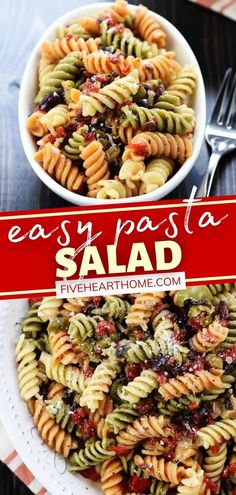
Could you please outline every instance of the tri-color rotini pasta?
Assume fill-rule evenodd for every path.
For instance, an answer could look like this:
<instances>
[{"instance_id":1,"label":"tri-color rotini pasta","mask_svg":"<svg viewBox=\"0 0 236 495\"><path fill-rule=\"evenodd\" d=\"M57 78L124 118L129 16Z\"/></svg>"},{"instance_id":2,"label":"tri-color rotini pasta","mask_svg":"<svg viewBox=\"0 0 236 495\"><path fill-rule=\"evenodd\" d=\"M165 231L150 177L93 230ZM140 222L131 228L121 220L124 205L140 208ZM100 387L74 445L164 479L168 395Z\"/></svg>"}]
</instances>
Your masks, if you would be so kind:
<instances>
[{"instance_id":1,"label":"tri-color rotini pasta","mask_svg":"<svg viewBox=\"0 0 236 495\"><path fill-rule=\"evenodd\" d=\"M27 404L42 440L57 453L67 458L70 470L94 481L100 480L104 495L195 495L234 494L236 489L236 346L234 337L236 297L235 284L190 287L183 291L163 292L76 298L66 300L49 297L33 302L22 322L22 331L15 349L20 395Z\"/></svg>"},{"instance_id":2,"label":"tri-color rotini pasta","mask_svg":"<svg viewBox=\"0 0 236 495\"><path fill-rule=\"evenodd\" d=\"M149 10L140 4L135 13L125 0L117 0L101 12L88 18L79 18L64 26L59 26L54 40L46 41L42 44L38 72L38 92L35 98L35 106L27 120L27 127L37 141L38 149L34 158L51 177L71 192L101 200L123 199L150 193L159 188L172 177L191 155L195 122L193 100L197 82L197 75L194 67L180 65L175 58L175 53L169 47L168 35ZM129 174L132 161L136 163L135 167L139 172L130 179Z\"/></svg>"}]
</instances>

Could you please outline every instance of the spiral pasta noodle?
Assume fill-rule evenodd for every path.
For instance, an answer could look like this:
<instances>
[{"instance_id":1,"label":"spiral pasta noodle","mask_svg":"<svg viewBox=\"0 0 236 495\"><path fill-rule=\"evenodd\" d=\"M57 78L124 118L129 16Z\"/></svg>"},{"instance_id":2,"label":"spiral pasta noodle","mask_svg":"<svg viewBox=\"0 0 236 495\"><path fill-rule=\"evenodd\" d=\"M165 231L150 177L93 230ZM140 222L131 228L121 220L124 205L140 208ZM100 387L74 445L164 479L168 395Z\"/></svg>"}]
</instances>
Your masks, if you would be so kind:
<instances>
[{"instance_id":1,"label":"spiral pasta noodle","mask_svg":"<svg viewBox=\"0 0 236 495\"><path fill-rule=\"evenodd\" d=\"M159 388L159 393L167 400L184 395L186 395L190 392L197 393L201 392L204 390L210 390L222 386L222 382L220 376L222 372L213 371L198 371L194 374L188 373L182 376L178 376L170 380Z\"/></svg>"},{"instance_id":2,"label":"spiral pasta noodle","mask_svg":"<svg viewBox=\"0 0 236 495\"><path fill-rule=\"evenodd\" d=\"M98 323L103 319L99 316L87 316L82 313L78 313L78 314L71 318L70 321L70 325L68 331L69 334L71 338L77 341L77 343L81 343L83 341L87 338L93 336L96 330Z\"/></svg>"},{"instance_id":3,"label":"spiral pasta noodle","mask_svg":"<svg viewBox=\"0 0 236 495\"><path fill-rule=\"evenodd\" d=\"M46 74L41 81L41 85L40 90L38 94L35 99L35 103L39 103L43 97L55 91L61 91L62 85L63 80L75 80L78 75L79 75L81 66L81 51L75 51L70 53L58 62L52 70Z\"/></svg>"},{"instance_id":4,"label":"spiral pasta noodle","mask_svg":"<svg viewBox=\"0 0 236 495\"><path fill-rule=\"evenodd\" d=\"M104 439L102 440L98 440L94 442L89 442L91 441L86 442L84 449L80 449L78 452L73 453L70 457L70 462L72 465L71 471L78 471L86 469L88 467L96 465L114 456L114 452L108 448L113 444L112 440Z\"/></svg>"},{"instance_id":5,"label":"spiral pasta noodle","mask_svg":"<svg viewBox=\"0 0 236 495\"><path fill-rule=\"evenodd\" d=\"M169 85L166 92L170 95L176 96L180 101L180 103L184 103L185 99L193 93L195 89L197 80L197 76L192 67L187 67L182 69L178 72L173 80ZM159 101L162 101L163 97L165 97L165 92L164 95L159 97Z\"/></svg>"},{"instance_id":6,"label":"spiral pasta noodle","mask_svg":"<svg viewBox=\"0 0 236 495\"><path fill-rule=\"evenodd\" d=\"M33 336L34 338L37 334L37 333L41 332L43 328L43 321L39 315L38 314L38 310L40 306L40 301L31 305L22 323L22 331L28 336L29 334Z\"/></svg>"},{"instance_id":7,"label":"spiral pasta noodle","mask_svg":"<svg viewBox=\"0 0 236 495\"><path fill-rule=\"evenodd\" d=\"M87 53L91 53L97 50L101 42L100 38L92 39L94 38L88 38L86 41L82 38L78 38L75 36L69 34L61 39L56 39L52 42L48 41L45 41L42 46L42 55L52 62L55 62L63 58L70 53L76 51L82 51Z\"/></svg>"},{"instance_id":8,"label":"spiral pasta noodle","mask_svg":"<svg viewBox=\"0 0 236 495\"><path fill-rule=\"evenodd\" d=\"M166 432L165 427L166 423L163 416L155 417L157 416L151 416L147 417L142 417L140 420L136 418L132 426L130 425L124 430L119 431L117 439L119 444L123 444L132 447L138 443L146 438L155 437L160 437L158 436L164 437L168 436L168 432Z\"/></svg>"},{"instance_id":9,"label":"spiral pasta noodle","mask_svg":"<svg viewBox=\"0 0 236 495\"><path fill-rule=\"evenodd\" d=\"M138 187L141 178L142 178L145 171L145 166L144 161L139 161L125 160L122 164L122 165L119 172L119 179L123 181L125 181L126 186L132 190Z\"/></svg>"},{"instance_id":10,"label":"spiral pasta noodle","mask_svg":"<svg viewBox=\"0 0 236 495\"><path fill-rule=\"evenodd\" d=\"M219 443L223 440L228 441L232 437L234 438L236 434L236 420L230 419L224 419L226 420L219 421L214 424L208 426L200 429L197 433L197 446L203 446L206 450L213 446L217 443Z\"/></svg>"},{"instance_id":11,"label":"spiral pasta noodle","mask_svg":"<svg viewBox=\"0 0 236 495\"><path fill-rule=\"evenodd\" d=\"M100 25L98 19L103 19L111 17L115 23L123 22L126 16L129 15L129 11L127 7L128 5L125 0L116 0L111 6L107 6L103 11L98 14L98 16L94 16L89 18L80 18L78 21L80 25L87 31L94 34L99 34L100 30Z\"/></svg>"},{"instance_id":12,"label":"spiral pasta noodle","mask_svg":"<svg viewBox=\"0 0 236 495\"><path fill-rule=\"evenodd\" d=\"M35 347L34 343L31 341L26 339L24 334L22 334L17 344L16 349L16 354L17 368L18 378L20 393L21 398L25 401L27 401L39 393L39 385L38 370L36 358Z\"/></svg>"},{"instance_id":13,"label":"spiral pasta noodle","mask_svg":"<svg viewBox=\"0 0 236 495\"><path fill-rule=\"evenodd\" d=\"M45 114L40 117L40 121L43 126L53 134L55 128L60 126L64 126L67 124L68 116L68 112L67 105L61 104L59 104Z\"/></svg>"},{"instance_id":14,"label":"spiral pasta noodle","mask_svg":"<svg viewBox=\"0 0 236 495\"><path fill-rule=\"evenodd\" d=\"M191 132L193 130L195 123L195 119L193 110L184 105L177 107L179 111L170 111L158 108L149 109L145 107L141 107L133 103L132 105L122 107L123 114L121 117L121 122L124 127L131 125L135 128L143 128L146 123L147 122L155 119L155 123L157 130L166 133L175 134L179 134L181 135L187 132Z\"/></svg>"},{"instance_id":15,"label":"spiral pasta noodle","mask_svg":"<svg viewBox=\"0 0 236 495\"><path fill-rule=\"evenodd\" d=\"M65 391L65 387L63 385L56 382L51 382L47 396L48 401L49 400L60 399L64 396Z\"/></svg>"},{"instance_id":16,"label":"spiral pasta noodle","mask_svg":"<svg viewBox=\"0 0 236 495\"><path fill-rule=\"evenodd\" d=\"M143 175L141 179L142 184L139 191L140 194L144 194L153 191L161 186L167 181L168 177L172 175L174 168L174 162L168 159L161 158L157 158L149 162Z\"/></svg>"},{"instance_id":17,"label":"spiral pasta noodle","mask_svg":"<svg viewBox=\"0 0 236 495\"><path fill-rule=\"evenodd\" d=\"M120 369L118 363L113 360L109 360L109 359L98 365L89 383L85 389L80 399L80 405L85 406L93 412L99 407L99 403L105 398L105 394L109 393L109 388Z\"/></svg>"},{"instance_id":18,"label":"spiral pasta noodle","mask_svg":"<svg viewBox=\"0 0 236 495\"><path fill-rule=\"evenodd\" d=\"M172 77L180 68L179 64L174 60L174 52L171 51L158 55L155 57L143 60L137 59L133 60L133 65L138 71L140 83L147 81L155 79L161 79L166 87L170 82Z\"/></svg>"},{"instance_id":19,"label":"spiral pasta noodle","mask_svg":"<svg viewBox=\"0 0 236 495\"><path fill-rule=\"evenodd\" d=\"M133 70L133 71L123 78L117 79L115 81L101 89L91 95L81 95L80 100L80 106L82 110L82 114L84 117L89 116L94 116L97 112L101 113L105 112L107 108L114 109L117 104L121 104L128 99L131 95L135 95L138 90L138 85L139 79L137 70Z\"/></svg>"},{"instance_id":20,"label":"spiral pasta noodle","mask_svg":"<svg viewBox=\"0 0 236 495\"><path fill-rule=\"evenodd\" d=\"M101 471L101 483L102 489L105 495L123 495L123 469L122 462L117 458L113 458L105 461L102 466Z\"/></svg>"},{"instance_id":21,"label":"spiral pasta noodle","mask_svg":"<svg viewBox=\"0 0 236 495\"><path fill-rule=\"evenodd\" d=\"M127 159L130 158L134 160L136 159L140 160L139 154L134 151L135 147L131 146L138 143L142 143L145 147L145 156L150 156L170 158L171 159L176 160L182 165L186 159L191 156L192 152L192 142L191 138L187 137L183 137L166 133L143 132L133 137L130 141L131 147L128 146L125 150L123 155L123 159Z\"/></svg>"},{"instance_id":22,"label":"spiral pasta noodle","mask_svg":"<svg viewBox=\"0 0 236 495\"><path fill-rule=\"evenodd\" d=\"M134 304L130 307L130 312L127 317L127 324L130 326L140 326L143 330L147 330L147 325L150 319L152 312L157 304L161 302L161 300L164 296L164 292L158 292L154 293L142 293L136 297Z\"/></svg>"},{"instance_id":23,"label":"spiral pasta noodle","mask_svg":"<svg viewBox=\"0 0 236 495\"><path fill-rule=\"evenodd\" d=\"M108 23L104 20L101 25L101 38L103 46L113 46L121 52L125 57L132 56L137 57L143 59L159 55L159 51L158 46L154 43L150 44L145 41L142 41L135 37L130 29L124 28L120 24L119 31L121 32L117 32L117 27L108 27Z\"/></svg>"},{"instance_id":24,"label":"spiral pasta noodle","mask_svg":"<svg viewBox=\"0 0 236 495\"><path fill-rule=\"evenodd\" d=\"M39 88L41 89L44 79L48 74L52 72L55 66L55 64L52 64L48 58L42 56L39 63L38 72L38 76Z\"/></svg>"},{"instance_id":25,"label":"spiral pasta noodle","mask_svg":"<svg viewBox=\"0 0 236 495\"><path fill-rule=\"evenodd\" d=\"M207 455L204 459L204 461L203 468L205 472L207 477L215 481L218 481L224 468L227 456L227 444L226 442L221 444L219 448L219 453L213 455L210 449L207 451Z\"/></svg>"},{"instance_id":26,"label":"spiral pasta noodle","mask_svg":"<svg viewBox=\"0 0 236 495\"><path fill-rule=\"evenodd\" d=\"M213 320L213 323L199 331L192 337L190 345L192 346L192 348L199 352L206 352L213 349L226 339L228 333L228 329L220 324L219 322Z\"/></svg>"},{"instance_id":27,"label":"spiral pasta noodle","mask_svg":"<svg viewBox=\"0 0 236 495\"><path fill-rule=\"evenodd\" d=\"M78 167L72 164L71 160L66 158L60 151L60 150L48 142L42 149L35 153L35 159L42 162L42 166L47 172L50 176L55 176L56 180L63 186L66 186L68 190L74 191L78 192L83 184L84 180L84 174L78 171Z\"/></svg>"},{"instance_id":28,"label":"spiral pasta noodle","mask_svg":"<svg viewBox=\"0 0 236 495\"><path fill-rule=\"evenodd\" d=\"M63 305L63 309L71 315L69 316L73 316L73 314L77 313L81 313L85 307L86 303L89 299L85 297L78 297L76 298L69 298L65 301Z\"/></svg>"},{"instance_id":29,"label":"spiral pasta noodle","mask_svg":"<svg viewBox=\"0 0 236 495\"><path fill-rule=\"evenodd\" d=\"M68 140L68 144L66 146L65 144L64 153L66 157L72 160L77 160L79 159L85 143L84 144L84 139L80 132L76 130Z\"/></svg>"},{"instance_id":30,"label":"spiral pasta noodle","mask_svg":"<svg viewBox=\"0 0 236 495\"><path fill-rule=\"evenodd\" d=\"M97 141L93 141L84 148L81 153L81 158L83 161L83 166L85 170L85 174L87 178L87 182L88 186L91 191L94 189L97 191L100 187L97 183L101 180L105 180L109 178L108 164L105 158L105 154L103 150L102 144Z\"/></svg>"},{"instance_id":31,"label":"spiral pasta noodle","mask_svg":"<svg viewBox=\"0 0 236 495\"><path fill-rule=\"evenodd\" d=\"M68 433L72 433L75 428L75 425L71 419L70 409L69 408L63 401L63 400L56 398L58 399L51 400L47 400L46 403L46 410L49 415L53 420L54 418L56 422L64 431L65 429Z\"/></svg>"},{"instance_id":32,"label":"spiral pasta noodle","mask_svg":"<svg viewBox=\"0 0 236 495\"><path fill-rule=\"evenodd\" d=\"M117 408L115 409L107 415L106 419L106 423L108 427L109 430L114 432L116 434L128 424L131 423L137 418L138 414L137 410L136 410L135 406L131 406L130 404L122 404Z\"/></svg>"},{"instance_id":33,"label":"spiral pasta noodle","mask_svg":"<svg viewBox=\"0 0 236 495\"><path fill-rule=\"evenodd\" d=\"M115 136L119 136L120 139L123 144L129 144L135 135L141 131L135 129L131 126L124 128L122 125L121 127L117 121L114 121L112 124L112 132Z\"/></svg>"},{"instance_id":34,"label":"spiral pasta noodle","mask_svg":"<svg viewBox=\"0 0 236 495\"><path fill-rule=\"evenodd\" d=\"M34 422L44 442L46 443L58 453L63 455L63 457L67 458L71 450L77 448L77 442L72 438L70 434L61 429L54 419L53 420L47 412L46 408L42 400L37 400L35 403Z\"/></svg>"},{"instance_id":35,"label":"spiral pasta noodle","mask_svg":"<svg viewBox=\"0 0 236 495\"><path fill-rule=\"evenodd\" d=\"M106 397L99 403L99 407L97 408L95 412L90 414L90 417L96 426L96 430L98 438L102 439L110 436L110 432L106 421L106 417L112 412L113 408L113 403L112 399L108 396L104 396Z\"/></svg>"},{"instance_id":36,"label":"spiral pasta noodle","mask_svg":"<svg viewBox=\"0 0 236 495\"><path fill-rule=\"evenodd\" d=\"M131 60L127 59L126 60L122 54L116 55L108 54L100 50L92 53L84 54L83 57L83 62L86 70L92 74L100 73L103 74L108 74L113 71L116 74L120 76L124 76L130 72L134 68Z\"/></svg>"},{"instance_id":37,"label":"spiral pasta noodle","mask_svg":"<svg viewBox=\"0 0 236 495\"><path fill-rule=\"evenodd\" d=\"M100 180L97 185L101 186L101 188L98 192L97 194L97 198L102 199L120 199L128 197L132 197L132 189L131 189L125 184L118 180L114 180L108 179L110 180Z\"/></svg>"},{"instance_id":38,"label":"spiral pasta noodle","mask_svg":"<svg viewBox=\"0 0 236 495\"><path fill-rule=\"evenodd\" d=\"M150 43L154 42L161 48L165 46L166 36L165 32L161 29L159 24L149 13L147 8L141 5L140 5L137 10L135 18L135 27L143 39L147 40Z\"/></svg>"},{"instance_id":39,"label":"spiral pasta noodle","mask_svg":"<svg viewBox=\"0 0 236 495\"><path fill-rule=\"evenodd\" d=\"M36 110L28 117L27 122L27 126L32 135L38 137L42 137L47 133L48 129L47 125L43 124L41 121L41 117L45 116L44 115L43 111Z\"/></svg>"},{"instance_id":40,"label":"spiral pasta noodle","mask_svg":"<svg viewBox=\"0 0 236 495\"><path fill-rule=\"evenodd\" d=\"M48 378L73 390L80 393L84 387L84 380L82 375L78 368L71 366L66 366L61 363L57 364L58 365L53 364L52 357L48 354L46 352L42 352L40 360L45 366L46 374Z\"/></svg>"},{"instance_id":41,"label":"spiral pasta noodle","mask_svg":"<svg viewBox=\"0 0 236 495\"><path fill-rule=\"evenodd\" d=\"M159 459L154 456L147 456L143 458L137 454L134 458L135 463L137 467L141 467L144 472L156 478L161 481L165 481L166 482L171 483L171 486L175 486L179 484L184 476L186 471L184 467L179 467L176 463L170 462L165 462L164 459Z\"/></svg>"},{"instance_id":42,"label":"spiral pasta noodle","mask_svg":"<svg viewBox=\"0 0 236 495\"><path fill-rule=\"evenodd\" d=\"M122 390L120 394L120 398L125 401L131 404L137 403L140 399L148 396L154 389L158 388L158 382L156 374L150 370L143 370L140 375L141 376L136 377L133 381L129 382L128 385L122 387Z\"/></svg>"},{"instance_id":43,"label":"spiral pasta noodle","mask_svg":"<svg viewBox=\"0 0 236 495\"><path fill-rule=\"evenodd\" d=\"M49 331L49 343L52 350L53 360L53 364L61 363L67 365L73 363L77 361L77 355L76 348L73 342L69 337L68 333L64 329L59 331Z\"/></svg>"},{"instance_id":44,"label":"spiral pasta noodle","mask_svg":"<svg viewBox=\"0 0 236 495\"><path fill-rule=\"evenodd\" d=\"M137 363L150 359L159 354L160 350L158 343L151 339L147 339L146 341L138 341L135 343L131 343L129 348L127 352L127 359L128 361Z\"/></svg>"},{"instance_id":45,"label":"spiral pasta noodle","mask_svg":"<svg viewBox=\"0 0 236 495\"><path fill-rule=\"evenodd\" d=\"M186 474L184 478L182 478L181 482L177 489L178 493L178 494L185 495L200 495L204 477L204 471L199 469L197 473L193 468L189 468L187 469L186 470Z\"/></svg>"}]
</instances>

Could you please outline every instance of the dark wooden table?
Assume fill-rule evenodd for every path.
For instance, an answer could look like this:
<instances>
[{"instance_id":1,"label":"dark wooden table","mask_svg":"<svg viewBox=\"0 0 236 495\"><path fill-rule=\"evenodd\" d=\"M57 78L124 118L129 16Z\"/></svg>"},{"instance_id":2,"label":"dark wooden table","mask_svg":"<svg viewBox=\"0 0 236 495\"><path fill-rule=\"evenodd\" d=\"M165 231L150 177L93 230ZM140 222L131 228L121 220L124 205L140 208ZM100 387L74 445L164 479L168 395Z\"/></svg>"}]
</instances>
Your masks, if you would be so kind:
<instances>
[{"instance_id":1,"label":"dark wooden table","mask_svg":"<svg viewBox=\"0 0 236 495\"><path fill-rule=\"evenodd\" d=\"M38 179L27 162L21 144L18 130L17 117L17 100L21 76L28 56L39 36L52 21L65 12L87 2L83 0L56 0L52 1L46 0L10 0L0 2L1 8L0 31L0 56L1 60L0 101L0 211L55 207L67 206L66 202L49 191ZM191 46L196 55L202 70L206 87L207 101L207 112L209 117L216 93L225 71L230 66L235 65L235 49L236 27L234 22L217 14L204 9L186 0L142 0L143 4L167 18L181 31ZM212 195L231 194L236 193L236 153L224 157L221 162L212 191ZM188 197L193 184L198 185L209 158L209 152L204 142L199 158L193 169L182 185L173 192L171 197ZM31 493L12 474L5 466L0 465L0 495L28 495ZM131 0L135 5L141 2Z\"/></svg>"}]
</instances>

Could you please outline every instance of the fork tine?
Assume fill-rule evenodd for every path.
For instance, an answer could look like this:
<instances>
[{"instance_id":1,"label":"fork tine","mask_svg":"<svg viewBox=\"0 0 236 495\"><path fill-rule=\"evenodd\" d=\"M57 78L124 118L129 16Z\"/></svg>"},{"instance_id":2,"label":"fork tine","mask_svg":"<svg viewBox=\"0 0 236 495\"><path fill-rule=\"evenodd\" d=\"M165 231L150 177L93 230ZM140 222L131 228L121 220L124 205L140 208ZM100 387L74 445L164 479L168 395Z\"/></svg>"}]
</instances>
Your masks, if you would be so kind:
<instances>
[{"instance_id":1,"label":"fork tine","mask_svg":"<svg viewBox=\"0 0 236 495\"><path fill-rule=\"evenodd\" d=\"M221 110L225 104L225 103L227 96L227 92L230 79L232 71L232 68L228 68L225 74L218 93L217 96L215 105L213 109L211 117L209 123L212 122L219 122L219 118L221 115Z\"/></svg>"},{"instance_id":2,"label":"fork tine","mask_svg":"<svg viewBox=\"0 0 236 495\"><path fill-rule=\"evenodd\" d=\"M229 98L229 102L228 107L226 113L227 118L226 123L226 127L233 127L234 125L234 117L236 113L236 75L235 73L231 89Z\"/></svg>"}]
</instances>

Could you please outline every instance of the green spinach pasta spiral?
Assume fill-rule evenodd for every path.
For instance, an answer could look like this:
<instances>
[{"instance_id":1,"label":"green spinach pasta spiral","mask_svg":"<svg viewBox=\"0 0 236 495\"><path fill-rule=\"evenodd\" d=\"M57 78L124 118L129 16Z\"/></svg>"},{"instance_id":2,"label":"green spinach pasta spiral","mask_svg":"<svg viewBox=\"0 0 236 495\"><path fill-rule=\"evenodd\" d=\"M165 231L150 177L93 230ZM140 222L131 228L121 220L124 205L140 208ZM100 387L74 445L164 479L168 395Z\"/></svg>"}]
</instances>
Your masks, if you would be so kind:
<instances>
[{"instance_id":1,"label":"green spinach pasta spiral","mask_svg":"<svg viewBox=\"0 0 236 495\"><path fill-rule=\"evenodd\" d=\"M82 60L80 51L70 53L60 60L53 70L46 75L43 80L41 86L40 90L38 94L35 99L35 103L38 103L47 95L57 91L62 92L62 82L68 80L74 81L79 75L81 71Z\"/></svg>"},{"instance_id":2,"label":"green spinach pasta spiral","mask_svg":"<svg viewBox=\"0 0 236 495\"><path fill-rule=\"evenodd\" d=\"M69 459L72 466L70 470L74 472L76 471L80 471L92 466L99 464L107 459L113 457L114 453L108 448L113 444L112 440L103 439L105 440L93 442L88 441L85 445L85 448L80 450L77 452L71 455L70 459Z\"/></svg>"},{"instance_id":3,"label":"green spinach pasta spiral","mask_svg":"<svg viewBox=\"0 0 236 495\"><path fill-rule=\"evenodd\" d=\"M29 336L33 336L34 337L37 333L42 331L43 329L43 323L42 319L38 316L38 309L41 303L37 302L32 305L22 323L22 330L29 338Z\"/></svg>"},{"instance_id":4,"label":"green spinach pasta spiral","mask_svg":"<svg viewBox=\"0 0 236 495\"><path fill-rule=\"evenodd\" d=\"M122 322L125 318L129 312L130 304L126 301L116 296L108 296L107 295L105 304L98 310L93 310L93 312L102 316L106 316L108 318L114 318L115 320L119 320Z\"/></svg>"},{"instance_id":5,"label":"green spinach pasta spiral","mask_svg":"<svg viewBox=\"0 0 236 495\"><path fill-rule=\"evenodd\" d=\"M176 110L169 110L158 108L148 109L144 107L139 107L136 103L122 108L123 114L121 118L121 124L125 127L131 125L135 128L143 128L144 124L150 121L155 120L157 130L163 132L180 135L193 130L195 119L192 110L187 108L186 106L174 107Z\"/></svg>"},{"instance_id":6,"label":"green spinach pasta spiral","mask_svg":"<svg viewBox=\"0 0 236 495\"><path fill-rule=\"evenodd\" d=\"M103 21L101 25L101 38L103 46L108 47L112 46L121 51L126 57L131 55L140 58L150 58L159 54L159 50L156 44L154 43L150 45L147 41L141 41L133 35L131 31L127 29L121 27L118 32L115 26L109 28L107 22Z\"/></svg>"},{"instance_id":7,"label":"green spinach pasta spiral","mask_svg":"<svg viewBox=\"0 0 236 495\"><path fill-rule=\"evenodd\" d=\"M112 411L106 418L106 422L110 431L112 431L116 434L128 424L133 422L138 415L137 409L133 406L127 403L128 404L123 404L117 408Z\"/></svg>"},{"instance_id":8,"label":"green spinach pasta spiral","mask_svg":"<svg viewBox=\"0 0 236 495\"><path fill-rule=\"evenodd\" d=\"M80 343L90 336L91 338L94 334L98 324L102 319L100 316L87 316L82 313L78 313L78 314L71 318L69 327L68 332L71 338L76 340L79 344Z\"/></svg>"}]
</instances>

